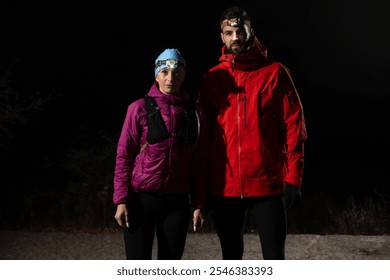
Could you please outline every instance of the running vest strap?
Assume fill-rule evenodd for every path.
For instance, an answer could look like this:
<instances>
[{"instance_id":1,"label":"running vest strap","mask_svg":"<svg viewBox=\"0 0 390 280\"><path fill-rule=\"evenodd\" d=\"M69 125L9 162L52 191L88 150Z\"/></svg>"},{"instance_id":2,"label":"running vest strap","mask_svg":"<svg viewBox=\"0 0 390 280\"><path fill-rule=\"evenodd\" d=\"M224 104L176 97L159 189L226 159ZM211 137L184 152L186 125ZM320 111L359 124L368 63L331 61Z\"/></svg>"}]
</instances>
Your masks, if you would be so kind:
<instances>
[{"instance_id":1,"label":"running vest strap","mask_svg":"<svg viewBox=\"0 0 390 280\"><path fill-rule=\"evenodd\" d=\"M161 114L160 109L157 104L154 98L149 96L145 96L146 106L147 113L148 117L147 121L148 127L147 139L146 139L149 144L153 144L164 140L170 137L170 134L169 134Z\"/></svg>"},{"instance_id":2,"label":"running vest strap","mask_svg":"<svg viewBox=\"0 0 390 280\"><path fill-rule=\"evenodd\" d=\"M167 138L176 136L178 138L190 145L194 145L197 140L199 128L199 122L195 106L191 101L186 102L185 107L183 118L182 118L179 130L173 135L170 134L167 129L161 114L160 109L154 98L150 96L146 95L145 97L147 114L148 114L147 125L148 123L147 143L152 144L162 141Z\"/></svg>"}]
</instances>

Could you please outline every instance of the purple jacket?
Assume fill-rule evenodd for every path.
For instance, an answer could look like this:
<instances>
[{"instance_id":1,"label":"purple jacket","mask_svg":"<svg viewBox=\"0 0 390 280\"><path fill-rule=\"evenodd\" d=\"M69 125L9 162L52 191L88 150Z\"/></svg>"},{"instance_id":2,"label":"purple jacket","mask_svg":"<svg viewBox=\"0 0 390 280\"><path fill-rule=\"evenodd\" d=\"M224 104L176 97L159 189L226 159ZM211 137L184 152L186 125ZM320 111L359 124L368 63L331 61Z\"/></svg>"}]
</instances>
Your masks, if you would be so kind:
<instances>
[{"instance_id":1,"label":"purple jacket","mask_svg":"<svg viewBox=\"0 0 390 280\"><path fill-rule=\"evenodd\" d=\"M196 147L193 148L177 137L171 137L155 144L147 144L145 149L140 152L140 148L145 144L148 129L145 99L141 98L129 105L117 147L116 162L114 178L114 186L113 201L115 205L128 202L129 193L138 191L168 193L190 193L193 208L204 208L206 199L206 164L208 139L206 123L202 109L198 108L200 123L200 132ZM185 91L179 96L162 94L155 82L150 89L148 95L154 97L159 107L168 131L172 133L178 132L184 111L185 101L190 97Z\"/></svg>"}]
</instances>

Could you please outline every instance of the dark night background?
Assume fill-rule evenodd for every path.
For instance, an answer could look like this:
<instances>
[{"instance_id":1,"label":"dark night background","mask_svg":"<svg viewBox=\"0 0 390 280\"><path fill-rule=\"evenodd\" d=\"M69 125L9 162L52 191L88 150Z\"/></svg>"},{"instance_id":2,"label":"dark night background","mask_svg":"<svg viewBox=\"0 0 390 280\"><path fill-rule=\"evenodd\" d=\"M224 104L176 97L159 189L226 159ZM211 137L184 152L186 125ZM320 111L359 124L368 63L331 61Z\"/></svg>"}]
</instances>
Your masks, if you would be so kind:
<instances>
[{"instance_id":1,"label":"dark night background","mask_svg":"<svg viewBox=\"0 0 390 280\"><path fill-rule=\"evenodd\" d=\"M311 1L251 1L183 2L179 4L168 2L129 4L135 1L74 2L70 1L0 1L0 44L1 102L26 107L33 102L37 107L14 111L11 119L6 105L1 106L0 125L2 136L0 145L1 227L20 227L37 223L48 226L59 216L63 220L72 219L84 224L102 225L87 216L92 212L107 225L112 225L113 215L110 197L112 191L113 147L119 134L128 104L146 93L154 80L153 71L155 57L166 48L179 48L188 63L187 88L195 95L203 73L217 62L221 48L218 21L222 10L238 2L252 16L255 33L268 48L269 57L289 67L303 103L309 137L305 147L304 203L299 214L311 212L314 206L327 208L329 199L341 203L351 196L361 199L380 196L389 204L389 161L390 43L389 35L390 11L387 1L355 1L351 0Z\"/></svg>"}]
</instances>

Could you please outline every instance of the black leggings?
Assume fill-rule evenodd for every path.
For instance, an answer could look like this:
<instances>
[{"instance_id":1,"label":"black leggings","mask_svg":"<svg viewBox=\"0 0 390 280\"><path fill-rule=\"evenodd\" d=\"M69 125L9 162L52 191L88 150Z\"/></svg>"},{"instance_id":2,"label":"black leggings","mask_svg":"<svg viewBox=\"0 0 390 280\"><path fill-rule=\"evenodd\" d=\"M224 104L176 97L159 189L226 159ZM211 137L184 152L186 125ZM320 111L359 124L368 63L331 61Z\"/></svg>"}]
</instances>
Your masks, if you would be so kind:
<instances>
[{"instance_id":1,"label":"black leggings","mask_svg":"<svg viewBox=\"0 0 390 280\"><path fill-rule=\"evenodd\" d=\"M125 243L126 259L131 260L148 260L152 259L152 251L154 236L156 233L157 241L157 259L166 260L178 260L182 258L184 250L191 211L188 194L168 194L136 193L131 199L128 205L130 220L130 227L124 230L124 239Z\"/></svg>"},{"instance_id":2,"label":"black leggings","mask_svg":"<svg viewBox=\"0 0 390 280\"><path fill-rule=\"evenodd\" d=\"M217 232L221 246L223 259L228 260L239 260L243 258L244 244L243 237L248 209L251 213L259 236L264 260L281 260L285 259L285 244L287 229L287 220L282 197L276 197L238 198L212 197L210 204Z\"/></svg>"}]
</instances>

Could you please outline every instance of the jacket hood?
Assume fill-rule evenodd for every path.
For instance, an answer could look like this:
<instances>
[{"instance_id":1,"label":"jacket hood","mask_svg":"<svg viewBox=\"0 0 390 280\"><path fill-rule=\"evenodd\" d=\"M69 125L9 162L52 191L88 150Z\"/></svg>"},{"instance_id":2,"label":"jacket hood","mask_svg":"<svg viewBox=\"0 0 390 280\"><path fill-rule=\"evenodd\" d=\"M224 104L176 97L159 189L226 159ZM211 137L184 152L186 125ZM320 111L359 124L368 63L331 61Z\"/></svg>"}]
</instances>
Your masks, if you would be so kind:
<instances>
[{"instance_id":1,"label":"jacket hood","mask_svg":"<svg viewBox=\"0 0 390 280\"><path fill-rule=\"evenodd\" d=\"M231 68L242 71L249 71L257 69L263 66L269 62L267 56L267 48L261 44L257 37L253 35L252 39L252 43L248 45L248 49L245 53L239 54L233 54L227 53L227 48L224 44L221 49L222 53L219 60L225 67Z\"/></svg>"}]
</instances>

